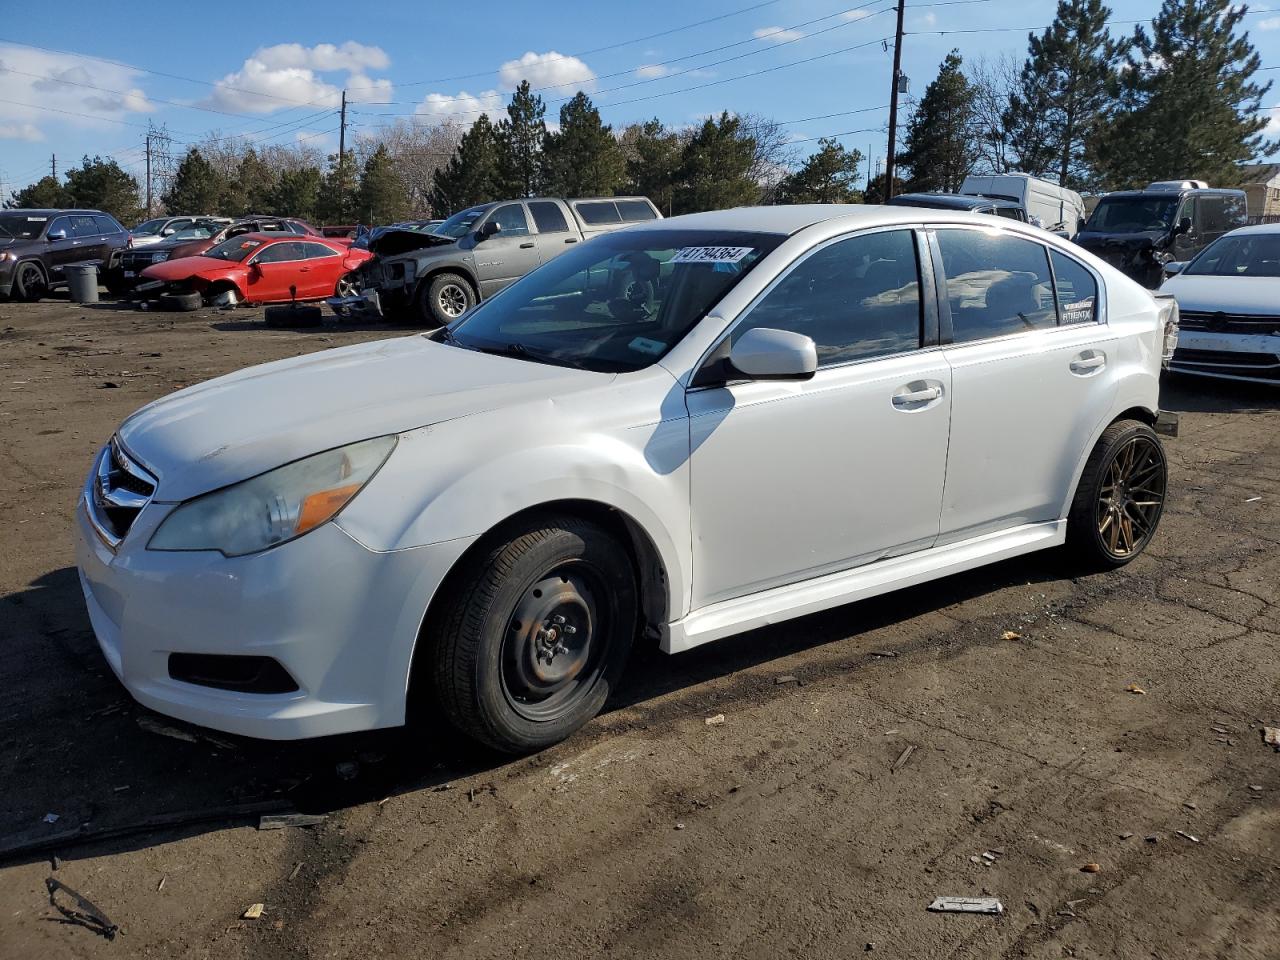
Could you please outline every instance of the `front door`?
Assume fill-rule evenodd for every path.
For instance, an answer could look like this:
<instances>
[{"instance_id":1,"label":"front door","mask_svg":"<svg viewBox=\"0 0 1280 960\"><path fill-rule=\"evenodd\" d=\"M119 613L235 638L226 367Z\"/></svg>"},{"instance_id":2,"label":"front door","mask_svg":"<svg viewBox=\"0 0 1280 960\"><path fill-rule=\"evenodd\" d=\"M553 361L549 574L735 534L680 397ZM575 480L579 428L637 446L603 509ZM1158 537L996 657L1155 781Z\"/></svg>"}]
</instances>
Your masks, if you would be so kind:
<instances>
[{"instance_id":1,"label":"front door","mask_svg":"<svg viewBox=\"0 0 1280 960\"><path fill-rule=\"evenodd\" d=\"M950 444L939 544L1023 525L1060 519L1083 452L1112 405L1121 361L1117 337L1099 315L1098 281L1093 272L1072 257L1027 238L972 229L938 227L935 237L947 295L942 318L944 339L949 325L953 342L944 352L953 372Z\"/></svg>"},{"instance_id":2,"label":"front door","mask_svg":"<svg viewBox=\"0 0 1280 960\"><path fill-rule=\"evenodd\" d=\"M91 259L81 255L81 242L76 238L71 216L63 215L55 218L50 225L47 233L48 241L47 261L52 278L59 281L64 278L63 269L67 264L76 263L83 259ZM61 232L61 237L54 239L52 235Z\"/></svg>"},{"instance_id":3,"label":"front door","mask_svg":"<svg viewBox=\"0 0 1280 960\"><path fill-rule=\"evenodd\" d=\"M817 346L820 368L810 381L745 381L689 390L694 581L694 608L931 546L936 538L945 470L951 398L951 373L942 352L931 348L933 304L923 304L915 234L906 228L840 238L816 249L771 286L735 327L730 337L756 327L791 330L811 337Z\"/></svg>"},{"instance_id":4,"label":"front door","mask_svg":"<svg viewBox=\"0 0 1280 960\"><path fill-rule=\"evenodd\" d=\"M522 203L509 203L496 207L484 222L500 224L502 231L477 240L473 251L482 298L487 298L539 266L538 238L530 232L526 213Z\"/></svg>"},{"instance_id":5,"label":"front door","mask_svg":"<svg viewBox=\"0 0 1280 960\"><path fill-rule=\"evenodd\" d=\"M267 245L250 260L249 285L246 298L258 302L288 302L295 296L291 288L296 288L297 299L306 299L304 281L308 274L299 272L305 257L301 241L279 241Z\"/></svg>"},{"instance_id":6,"label":"front door","mask_svg":"<svg viewBox=\"0 0 1280 960\"><path fill-rule=\"evenodd\" d=\"M337 282L343 271L344 256L321 242L301 241L298 245L302 248L306 258L304 263L300 264L300 278L298 283L299 297L318 298L333 296L336 290Z\"/></svg>"}]
</instances>

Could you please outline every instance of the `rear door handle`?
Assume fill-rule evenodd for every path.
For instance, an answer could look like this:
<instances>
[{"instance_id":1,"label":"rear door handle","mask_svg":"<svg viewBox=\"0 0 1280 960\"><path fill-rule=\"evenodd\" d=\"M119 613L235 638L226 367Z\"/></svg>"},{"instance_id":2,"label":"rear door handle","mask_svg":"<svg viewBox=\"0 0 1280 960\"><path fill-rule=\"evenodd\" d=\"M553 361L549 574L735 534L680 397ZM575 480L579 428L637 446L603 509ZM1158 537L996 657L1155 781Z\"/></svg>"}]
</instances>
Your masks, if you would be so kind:
<instances>
[{"instance_id":1,"label":"rear door handle","mask_svg":"<svg viewBox=\"0 0 1280 960\"><path fill-rule=\"evenodd\" d=\"M1075 357L1070 363L1069 367L1072 373L1080 375L1089 375L1102 369L1106 364L1106 358L1103 353L1096 351L1087 351Z\"/></svg>"},{"instance_id":2,"label":"rear door handle","mask_svg":"<svg viewBox=\"0 0 1280 960\"><path fill-rule=\"evenodd\" d=\"M564 240L564 243L568 244L577 243L577 238L573 237L569 237Z\"/></svg>"},{"instance_id":3,"label":"rear door handle","mask_svg":"<svg viewBox=\"0 0 1280 960\"><path fill-rule=\"evenodd\" d=\"M535 246L535 242L529 241L531 242L521 243L519 246L520 249L529 249Z\"/></svg>"}]
</instances>

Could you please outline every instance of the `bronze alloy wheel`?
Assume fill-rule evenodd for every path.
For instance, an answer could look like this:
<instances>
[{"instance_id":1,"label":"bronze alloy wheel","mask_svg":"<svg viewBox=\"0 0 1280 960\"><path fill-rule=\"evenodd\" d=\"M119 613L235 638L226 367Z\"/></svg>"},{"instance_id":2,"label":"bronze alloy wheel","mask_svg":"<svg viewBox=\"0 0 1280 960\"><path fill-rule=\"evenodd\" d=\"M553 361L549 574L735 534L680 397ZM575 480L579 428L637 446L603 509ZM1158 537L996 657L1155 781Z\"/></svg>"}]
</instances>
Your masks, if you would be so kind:
<instances>
[{"instance_id":1,"label":"bronze alloy wheel","mask_svg":"<svg viewBox=\"0 0 1280 960\"><path fill-rule=\"evenodd\" d=\"M1096 503L1095 520L1101 545L1115 559L1126 559L1141 551L1153 534L1160 518L1166 494L1167 468L1165 457L1159 443L1146 435L1139 434L1130 438L1115 450L1110 461L1105 468Z\"/></svg>"}]
</instances>

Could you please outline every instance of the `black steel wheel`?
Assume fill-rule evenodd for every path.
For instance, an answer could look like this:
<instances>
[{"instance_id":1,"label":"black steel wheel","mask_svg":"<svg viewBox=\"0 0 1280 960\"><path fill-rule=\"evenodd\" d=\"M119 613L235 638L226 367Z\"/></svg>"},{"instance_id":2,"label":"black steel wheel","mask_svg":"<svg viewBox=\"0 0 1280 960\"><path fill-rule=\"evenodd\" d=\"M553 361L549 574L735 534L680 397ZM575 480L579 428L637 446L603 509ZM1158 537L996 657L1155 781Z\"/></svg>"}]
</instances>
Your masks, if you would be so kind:
<instances>
[{"instance_id":1,"label":"black steel wheel","mask_svg":"<svg viewBox=\"0 0 1280 960\"><path fill-rule=\"evenodd\" d=\"M31 261L18 264L15 275L13 290L15 298L28 302L34 302L39 300L48 293L48 285L44 272L38 263Z\"/></svg>"},{"instance_id":2,"label":"black steel wheel","mask_svg":"<svg viewBox=\"0 0 1280 960\"><path fill-rule=\"evenodd\" d=\"M1137 421L1126 420L1110 425L1100 438L1084 470L1068 520L1068 543L1078 557L1096 566L1117 567L1130 562L1148 545L1157 530L1167 494L1168 473L1166 456L1159 438L1149 426Z\"/></svg>"}]
</instances>

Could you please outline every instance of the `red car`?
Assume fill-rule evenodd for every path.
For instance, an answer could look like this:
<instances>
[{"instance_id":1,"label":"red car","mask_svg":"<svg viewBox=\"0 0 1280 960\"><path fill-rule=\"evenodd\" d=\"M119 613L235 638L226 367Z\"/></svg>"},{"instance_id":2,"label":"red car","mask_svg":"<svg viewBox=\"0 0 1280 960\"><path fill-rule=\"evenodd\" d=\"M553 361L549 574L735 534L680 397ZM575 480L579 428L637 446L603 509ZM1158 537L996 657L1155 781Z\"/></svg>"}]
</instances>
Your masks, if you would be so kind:
<instances>
[{"instance_id":1,"label":"red car","mask_svg":"<svg viewBox=\"0 0 1280 960\"><path fill-rule=\"evenodd\" d=\"M275 233L250 233L227 239L200 255L157 263L142 271L143 282L136 288L138 293L199 294L203 300L224 303L247 302L256 304L311 300L354 294L352 272L372 255L365 250L351 248L347 243L326 238Z\"/></svg>"}]
</instances>

